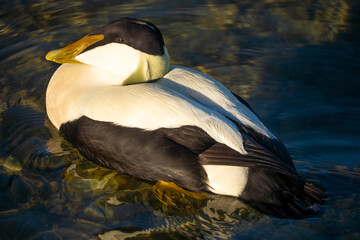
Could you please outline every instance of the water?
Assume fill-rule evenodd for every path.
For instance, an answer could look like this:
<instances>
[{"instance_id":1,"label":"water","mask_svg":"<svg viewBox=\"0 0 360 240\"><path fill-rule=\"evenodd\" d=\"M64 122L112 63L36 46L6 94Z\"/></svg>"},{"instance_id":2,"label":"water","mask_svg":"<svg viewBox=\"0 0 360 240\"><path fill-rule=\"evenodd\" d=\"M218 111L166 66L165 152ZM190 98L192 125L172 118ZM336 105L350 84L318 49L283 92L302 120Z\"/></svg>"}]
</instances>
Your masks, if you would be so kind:
<instances>
[{"instance_id":1,"label":"water","mask_svg":"<svg viewBox=\"0 0 360 240\"><path fill-rule=\"evenodd\" d=\"M360 170L359 166L360 78L360 4L356 1L219 1L133 1L129 3L117 1L8 1L0 3L0 224L0 239L94 239L107 236L132 239L360 239ZM82 158L72 146L63 140L47 119L45 111L45 91L49 80L58 65L44 60L45 54L50 50L70 43L98 27L121 16L128 16L148 19L161 29L174 64L188 66L214 76L231 90L247 99L265 124L285 142L300 173L308 179L320 185L329 196L321 215L314 218L301 220L285 220L262 215L234 198L215 196L207 200L197 200L189 197L178 199L177 207L165 205L157 199L150 184L97 166Z\"/></svg>"}]
</instances>

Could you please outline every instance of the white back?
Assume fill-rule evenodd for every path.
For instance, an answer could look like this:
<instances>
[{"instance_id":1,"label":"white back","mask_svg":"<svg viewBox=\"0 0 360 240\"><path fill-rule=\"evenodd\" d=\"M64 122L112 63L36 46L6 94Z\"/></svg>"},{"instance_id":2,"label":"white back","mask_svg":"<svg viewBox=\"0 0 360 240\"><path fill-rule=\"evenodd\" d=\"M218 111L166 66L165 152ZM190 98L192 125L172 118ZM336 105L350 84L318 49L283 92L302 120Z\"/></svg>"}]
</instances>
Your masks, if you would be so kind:
<instances>
[{"instance_id":1,"label":"white back","mask_svg":"<svg viewBox=\"0 0 360 240\"><path fill-rule=\"evenodd\" d=\"M157 129L163 127L174 128L186 125L199 126L218 142L223 143L240 152L247 153L243 147L242 137L235 124L218 112L211 109L167 87L154 83L149 83L120 86L104 85L104 81L115 81L117 76L86 64L64 64L57 69L48 86L46 97L47 112L50 119L58 129L62 123L74 120L84 115L96 120L111 122L122 126L135 127L150 130Z\"/></svg>"},{"instance_id":2,"label":"white back","mask_svg":"<svg viewBox=\"0 0 360 240\"><path fill-rule=\"evenodd\" d=\"M156 83L174 89L178 92L194 99L204 105L223 114L227 117L253 129L258 132L270 138L276 138L263 124L254 113L243 104L224 86L216 80L200 72L189 68L177 66L172 66L171 70L160 80Z\"/></svg>"}]
</instances>

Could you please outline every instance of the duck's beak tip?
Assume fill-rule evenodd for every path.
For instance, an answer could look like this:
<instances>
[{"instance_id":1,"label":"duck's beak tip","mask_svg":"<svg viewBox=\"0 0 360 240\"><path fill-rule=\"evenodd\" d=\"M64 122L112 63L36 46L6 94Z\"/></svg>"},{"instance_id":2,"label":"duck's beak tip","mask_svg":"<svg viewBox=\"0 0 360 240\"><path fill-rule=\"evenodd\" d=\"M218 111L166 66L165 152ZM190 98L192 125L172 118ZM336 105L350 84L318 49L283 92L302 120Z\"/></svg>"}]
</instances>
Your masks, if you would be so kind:
<instances>
[{"instance_id":1,"label":"duck's beak tip","mask_svg":"<svg viewBox=\"0 0 360 240\"><path fill-rule=\"evenodd\" d=\"M88 36L88 35L73 43L63 48L59 49L52 50L47 53L45 57L46 60L51 61L62 64L63 63L80 63L74 58L82 52L88 47L95 43L104 39L104 35L100 34L98 35L92 35Z\"/></svg>"}]
</instances>

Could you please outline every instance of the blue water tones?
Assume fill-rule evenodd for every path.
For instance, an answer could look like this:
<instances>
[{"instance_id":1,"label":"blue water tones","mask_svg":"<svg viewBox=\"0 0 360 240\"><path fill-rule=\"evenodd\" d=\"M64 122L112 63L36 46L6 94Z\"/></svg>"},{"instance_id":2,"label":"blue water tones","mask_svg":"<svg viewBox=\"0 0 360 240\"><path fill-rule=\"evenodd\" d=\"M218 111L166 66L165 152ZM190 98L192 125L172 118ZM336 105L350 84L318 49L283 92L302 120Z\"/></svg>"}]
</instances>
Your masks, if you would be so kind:
<instances>
[{"instance_id":1,"label":"blue water tones","mask_svg":"<svg viewBox=\"0 0 360 240\"><path fill-rule=\"evenodd\" d=\"M219 1L133 1L126 3L115 1L9 1L0 3L0 236L4 239L103 239L111 237L122 239L295 239L360 239L360 171L359 167L360 117L360 23L359 15L360 5L358 1ZM318 184L327 192L328 198L321 214L315 218L299 220L283 220L260 214L234 198L218 196L205 200L179 198L176 207L163 204L152 191L153 185L98 166L86 160L68 143L62 139L46 117L45 94L48 81L58 65L45 60L44 56L48 51L71 43L99 26L123 16L143 18L155 23L162 31L173 64L191 67L213 76L234 92L246 98L264 123L285 143L301 175Z\"/></svg>"}]
</instances>

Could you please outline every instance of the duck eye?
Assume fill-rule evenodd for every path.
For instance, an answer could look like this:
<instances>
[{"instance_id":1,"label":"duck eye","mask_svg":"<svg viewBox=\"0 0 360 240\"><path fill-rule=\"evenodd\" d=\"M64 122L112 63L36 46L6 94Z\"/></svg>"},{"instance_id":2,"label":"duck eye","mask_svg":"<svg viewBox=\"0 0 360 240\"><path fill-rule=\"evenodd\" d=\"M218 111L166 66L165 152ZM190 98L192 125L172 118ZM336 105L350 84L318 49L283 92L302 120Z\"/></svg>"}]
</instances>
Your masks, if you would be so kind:
<instances>
[{"instance_id":1,"label":"duck eye","mask_svg":"<svg viewBox=\"0 0 360 240\"><path fill-rule=\"evenodd\" d=\"M121 38L117 38L116 37L115 42L120 43L124 43L125 41L125 40Z\"/></svg>"}]
</instances>

